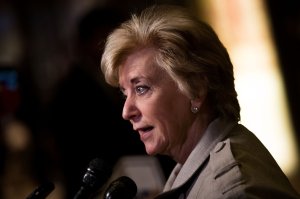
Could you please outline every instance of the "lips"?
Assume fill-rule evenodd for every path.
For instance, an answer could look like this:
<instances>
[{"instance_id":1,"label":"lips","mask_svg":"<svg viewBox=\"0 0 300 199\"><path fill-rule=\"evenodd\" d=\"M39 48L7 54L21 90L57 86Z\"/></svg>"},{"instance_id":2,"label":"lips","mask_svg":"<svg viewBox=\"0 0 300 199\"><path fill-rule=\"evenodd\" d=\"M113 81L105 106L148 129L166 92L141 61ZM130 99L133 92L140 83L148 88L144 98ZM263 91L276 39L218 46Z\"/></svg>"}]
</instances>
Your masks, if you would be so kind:
<instances>
[{"instance_id":1,"label":"lips","mask_svg":"<svg viewBox=\"0 0 300 199\"><path fill-rule=\"evenodd\" d=\"M139 132L141 141L143 141L143 142L147 140L152 134L150 133L148 133L154 129L154 127L152 126L147 126L139 128L138 128L135 130Z\"/></svg>"},{"instance_id":2,"label":"lips","mask_svg":"<svg viewBox=\"0 0 300 199\"><path fill-rule=\"evenodd\" d=\"M140 132L144 132L151 131L153 128L153 126L148 125L144 125L146 126L133 127L134 130Z\"/></svg>"},{"instance_id":3,"label":"lips","mask_svg":"<svg viewBox=\"0 0 300 199\"><path fill-rule=\"evenodd\" d=\"M144 133L151 131L153 128L153 126L149 126L147 127L141 128L137 131L141 132L145 132Z\"/></svg>"}]
</instances>

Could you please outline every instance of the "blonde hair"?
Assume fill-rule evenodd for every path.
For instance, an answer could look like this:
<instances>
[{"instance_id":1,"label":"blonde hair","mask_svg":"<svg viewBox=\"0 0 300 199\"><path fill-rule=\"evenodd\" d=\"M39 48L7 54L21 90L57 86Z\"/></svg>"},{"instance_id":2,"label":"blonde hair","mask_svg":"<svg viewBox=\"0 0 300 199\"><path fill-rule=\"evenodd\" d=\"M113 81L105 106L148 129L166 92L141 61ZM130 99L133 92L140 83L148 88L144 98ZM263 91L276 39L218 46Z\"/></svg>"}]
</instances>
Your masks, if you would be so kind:
<instances>
[{"instance_id":1,"label":"blonde hair","mask_svg":"<svg viewBox=\"0 0 300 199\"><path fill-rule=\"evenodd\" d=\"M147 8L138 15L132 15L131 19L125 22L110 34L107 40L101 62L101 68L107 82L113 86L118 86L118 68L124 59L132 52L142 48L153 47L156 51L156 56L154 61L169 74L178 85L179 89L191 98L193 98L206 93L209 102L217 115L221 117L228 117L238 121L240 118L240 107L237 98L237 94L234 87L234 82L233 67L227 51L212 28L207 24L197 19L193 16L184 8L178 6L164 5L157 5Z\"/></svg>"}]
</instances>

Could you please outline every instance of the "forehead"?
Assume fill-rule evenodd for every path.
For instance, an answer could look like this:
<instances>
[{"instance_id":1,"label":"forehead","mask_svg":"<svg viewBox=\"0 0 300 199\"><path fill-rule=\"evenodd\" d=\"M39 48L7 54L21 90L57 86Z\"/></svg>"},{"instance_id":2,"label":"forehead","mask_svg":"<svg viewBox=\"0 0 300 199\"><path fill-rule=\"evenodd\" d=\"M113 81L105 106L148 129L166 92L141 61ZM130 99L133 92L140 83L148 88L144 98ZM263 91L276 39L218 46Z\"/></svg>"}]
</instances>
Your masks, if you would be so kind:
<instances>
[{"instance_id":1,"label":"forehead","mask_svg":"<svg viewBox=\"0 0 300 199\"><path fill-rule=\"evenodd\" d=\"M146 48L144 49L138 50L132 53L128 56L126 58L122 63L119 68L119 83L122 84L122 82L130 80L137 77L141 78L156 75L154 76L159 76L167 74L164 70L155 63L155 50L152 48Z\"/></svg>"}]
</instances>

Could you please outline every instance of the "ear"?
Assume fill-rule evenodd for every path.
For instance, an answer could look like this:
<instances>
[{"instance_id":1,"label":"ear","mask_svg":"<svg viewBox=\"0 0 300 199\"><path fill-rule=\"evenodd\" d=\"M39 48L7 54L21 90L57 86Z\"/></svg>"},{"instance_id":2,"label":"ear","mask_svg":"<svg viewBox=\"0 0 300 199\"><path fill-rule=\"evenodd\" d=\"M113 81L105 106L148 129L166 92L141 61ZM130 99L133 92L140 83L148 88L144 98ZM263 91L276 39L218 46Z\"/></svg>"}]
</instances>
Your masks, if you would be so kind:
<instances>
[{"instance_id":1,"label":"ear","mask_svg":"<svg viewBox=\"0 0 300 199\"><path fill-rule=\"evenodd\" d=\"M191 100L191 109L196 108L199 110L204 102L206 97L206 93L202 93L202 94L197 96L192 99Z\"/></svg>"},{"instance_id":2,"label":"ear","mask_svg":"<svg viewBox=\"0 0 300 199\"><path fill-rule=\"evenodd\" d=\"M195 98L191 100L191 107L195 107L200 108L204 100L203 100L200 98Z\"/></svg>"}]
</instances>

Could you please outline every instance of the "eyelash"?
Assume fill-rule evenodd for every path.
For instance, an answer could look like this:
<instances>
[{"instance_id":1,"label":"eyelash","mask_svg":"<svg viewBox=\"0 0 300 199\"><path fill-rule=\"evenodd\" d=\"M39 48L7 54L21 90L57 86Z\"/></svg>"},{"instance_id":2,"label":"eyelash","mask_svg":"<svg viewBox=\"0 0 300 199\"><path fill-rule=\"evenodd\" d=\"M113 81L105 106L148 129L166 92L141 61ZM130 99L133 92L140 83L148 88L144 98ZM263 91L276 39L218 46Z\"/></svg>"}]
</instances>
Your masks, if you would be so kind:
<instances>
[{"instance_id":1,"label":"eyelash","mask_svg":"<svg viewBox=\"0 0 300 199\"><path fill-rule=\"evenodd\" d=\"M147 86L137 86L136 85L135 90L138 95L142 95L146 93L149 89L149 87Z\"/></svg>"},{"instance_id":2,"label":"eyelash","mask_svg":"<svg viewBox=\"0 0 300 199\"><path fill-rule=\"evenodd\" d=\"M138 93L136 94L140 96L146 93L150 88L150 87L143 85L145 86L136 86L135 88L135 92ZM120 93L122 97L123 100L126 100L127 99L127 95L123 92L125 91L120 91Z\"/></svg>"}]
</instances>

